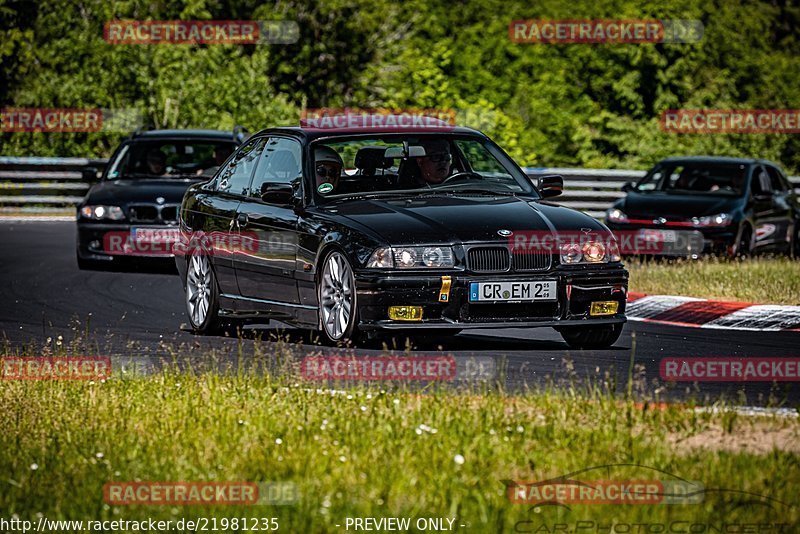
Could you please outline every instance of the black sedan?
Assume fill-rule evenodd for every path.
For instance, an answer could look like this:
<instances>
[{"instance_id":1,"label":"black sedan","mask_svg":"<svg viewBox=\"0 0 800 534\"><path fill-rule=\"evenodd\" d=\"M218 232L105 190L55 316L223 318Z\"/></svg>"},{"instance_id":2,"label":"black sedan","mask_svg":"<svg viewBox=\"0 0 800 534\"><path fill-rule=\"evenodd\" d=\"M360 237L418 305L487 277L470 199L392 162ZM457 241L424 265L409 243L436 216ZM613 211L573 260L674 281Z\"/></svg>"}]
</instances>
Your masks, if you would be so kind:
<instances>
[{"instance_id":1,"label":"black sedan","mask_svg":"<svg viewBox=\"0 0 800 534\"><path fill-rule=\"evenodd\" d=\"M76 253L78 265L81 269L100 269L112 266L117 260L135 257L172 257L171 248L177 240L178 207L187 188L193 183L208 180L241 143L243 131L189 130L154 130L135 134L121 144L113 155L98 184L93 185L77 208L77 234Z\"/></svg>"},{"instance_id":2,"label":"black sedan","mask_svg":"<svg viewBox=\"0 0 800 534\"><path fill-rule=\"evenodd\" d=\"M666 159L660 162L636 184L625 184L626 197L617 201L607 213L606 222L614 232L633 232L638 230L660 234L658 240L662 242L679 241L680 234L698 234L700 247L685 251L687 256L698 256L702 253L714 253L737 256L761 252L797 253L800 245L800 203L792 185L778 165L767 160L718 157L685 157Z\"/></svg>"},{"instance_id":3,"label":"black sedan","mask_svg":"<svg viewBox=\"0 0 800 534\"><path fill-rule=\"evenodd\" d=\"M562 191L561 177L540 178L537 188L512 159L484 134L468 128L399 130L395 128L308 129L271 128L254 135L211 180L189 187L180 209L181 251L174 256L185 290L190 325L196 332L213 332L237 323L255 323L273 319L301 328L318 330L326 343L342 343L389 333L456 333L465 329L552 327L573 347L608 347L618 339L623 326L628 277L610 232L603 224L582 213L541 201Z\"/></svg>"}]
</instances>

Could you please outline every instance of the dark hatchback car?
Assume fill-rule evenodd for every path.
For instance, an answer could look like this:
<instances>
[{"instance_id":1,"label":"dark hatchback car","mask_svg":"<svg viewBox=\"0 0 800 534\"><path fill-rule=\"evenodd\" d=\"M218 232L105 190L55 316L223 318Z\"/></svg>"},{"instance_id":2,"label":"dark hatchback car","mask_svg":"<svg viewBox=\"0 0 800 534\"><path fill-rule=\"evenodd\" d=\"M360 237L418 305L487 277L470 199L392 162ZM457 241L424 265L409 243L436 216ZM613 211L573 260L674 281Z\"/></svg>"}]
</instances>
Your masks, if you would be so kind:
<instances>
[{"instance_id":1,"label":"dark hatchback car","mask_svg":"<svg viewBox=\"0 0 800 534\"><path fill-rule=\"evenodd\" d=\"M623 326L628 277L606 226L583 213L542 202L542 198L559 194L564 183L560 177L540 178L538 189L511 158L484 134L470 129L398 131L390 128L308 129L287 127L264 130L250 138L212 180L189 187L181 207L180 218L183 251L174 256L184 287L191 326L197 332L214 332L221 326L274 319L300 328L318 330L327 343L340 343L390 333L456 333L466 328L554 327L573 347L608 347L618 339ZM519 235L554 236L560 232L599 236L594 240L541 248L537 254L514 254L512 242Z\"/></svg>"},{"instance_id":2,"label":"dark hatchback car","mask_svg":"<svg viewBox=\"0 0 800 534\"><path fill-rule=\"evenodd\" d=\"M800 203L792 185L778 165L767 160L718 157L684 157L666 159L660 162L636 184L625 184L626 197L615 202L606 217L607 226L615 232L640 230L661 233L660 239L668 241L675 239L676 233L697 233L700 246L692 250L685 250L687 256L698 256L702 253L726 254L730 256L747 255L758 252L798 253L800 223Z\"/></svg>"},{"instance_id":3,"label":"dark hatchback car","mask_svg":"<svg viewBox=\"0 0 800 534\"><path fill-rule=\"evenodd\" d=\"M111 158L99 182L91 187L77 208L77 233L76 254L80 269L101 269L112 266L118 259L149 257L171 257L171 247L177 240L178 209L185 191L191 184L208 180L241 143L243 132L237 129L232 132L211 130L156 130L135 134L121 144Z\"/></svg>"}]
</instances>

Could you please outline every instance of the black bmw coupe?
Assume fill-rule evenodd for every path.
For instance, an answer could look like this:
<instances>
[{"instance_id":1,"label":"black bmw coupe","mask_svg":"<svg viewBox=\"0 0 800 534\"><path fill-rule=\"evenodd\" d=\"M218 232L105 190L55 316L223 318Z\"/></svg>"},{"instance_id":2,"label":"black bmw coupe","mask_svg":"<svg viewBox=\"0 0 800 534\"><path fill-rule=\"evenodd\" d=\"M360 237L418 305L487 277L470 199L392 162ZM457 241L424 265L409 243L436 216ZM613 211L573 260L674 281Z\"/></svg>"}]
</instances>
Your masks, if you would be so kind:
<instances>
[{"instance_id":1,"label":"black bmw coupe","mask_svg":"<svg viewBox=\"0 0 800 534\"><path fill-rule=\"evenodd\" d=\"M318 330L328 343L341 343L388 333L458 332L465 329L552 327L573 347L608 347L617 340L623 327L628 276L611 233L602 223L582 213L542 201L560 193L564 182L558 175L539 179L536 185L506 153L485 135L469 128L366 128L324 129L288 127L267 129L252 136L210 180L189 187L180 209L181 248L174 256L184 286L190 323L195 332L214 332L225 326L273 319L301 328Z\"/></svg>"},{"instance_id":2,"label":"black bmw coupe","mask_svg":"<svg viewBox=\"0 0 800 534\"><path fill-rule=\"evenodd\" d=\"M111 158L99 182L93 185L77 208L77 232L76 253L79 269L102 269L112 267L116 261L137 258L171 257L171 248L177 239L177 225L178 207L187 188L193 183L208 180L242 141L244 131L190 130L153 130L135 134L121 144Z\"/></svg>"}]
</instances>

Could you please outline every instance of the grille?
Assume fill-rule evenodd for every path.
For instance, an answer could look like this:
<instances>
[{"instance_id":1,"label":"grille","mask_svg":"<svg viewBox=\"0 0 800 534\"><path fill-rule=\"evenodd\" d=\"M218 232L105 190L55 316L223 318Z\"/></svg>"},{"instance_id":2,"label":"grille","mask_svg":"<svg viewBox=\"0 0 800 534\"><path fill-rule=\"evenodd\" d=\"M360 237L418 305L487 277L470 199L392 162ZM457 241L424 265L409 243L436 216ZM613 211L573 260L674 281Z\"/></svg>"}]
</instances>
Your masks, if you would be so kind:
<instances>
[{"instance_id":1,"label":"grille","mask_svg":"<svg viewBox=\"0 0 800 534\"><path fill-rule=\"evenodd\" d=\"M161 217L163 221L168 223L177 222L178 216L178 206L164 206L161 211Z\"/></svg>"},{"instance_id":2,"label":"grille","mask_svg":"<svg viewBox=\"0 0 800 534\"><path fill-rule=\"evenodd\" d=\"M504 247L477 247L469 250L467 256L467 265L470 270L474 272L504 272L510 270L510 257L508 248Z\"/></svg>"},{"instance_id":3,"label":"grille","mask_svg":"<svg viewBox=\"0 0 800 534\"><path fill-rule=\"evenodd\" d=\"M177 222L178 214L178 205L157 205L141 204L139 205L131 205L129 208L129 214L131 222L148 223L173 224Z\"/></svg>"},{"instance_id":4,"label":"grille","mask_svg":"<svg viewBox=\"0 0 800 534\"><path fill-rule=\"evenodd\" d=\"M552 259L552 255L549 253L541 253L536 252L532 253L514 254L514 267L516 271L536 271L547 270L551 267Z\"/></svg>"}]
</instances>

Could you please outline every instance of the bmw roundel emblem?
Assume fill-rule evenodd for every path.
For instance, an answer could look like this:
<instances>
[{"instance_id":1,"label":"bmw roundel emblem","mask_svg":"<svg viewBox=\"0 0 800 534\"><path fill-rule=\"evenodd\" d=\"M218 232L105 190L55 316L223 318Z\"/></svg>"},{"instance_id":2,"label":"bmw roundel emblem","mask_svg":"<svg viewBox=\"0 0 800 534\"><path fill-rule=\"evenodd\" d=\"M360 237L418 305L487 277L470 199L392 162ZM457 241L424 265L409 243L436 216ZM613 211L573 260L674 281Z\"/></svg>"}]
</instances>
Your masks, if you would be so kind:
<instances>
[{"instance_id":1,"label":"bmw roundel emblem","mask_svg":"<svg viewBox=\"0 0 800 534\"><path fill-rule=\"evenodd\" d=\"M498 235L505 237L511 236L513 233L512 231L505 229L501 229L497 231Z\"/></svg>"},{"instance_id":2,"label":"bmw roundel emblem","mask_svg":"<svg viewBox=\"0 0 800 534\"><path fill-rule=\"evenodd\" d=\"M160 196L156 198L156 202L159 204L164 204L165 202L165 198Z\"/></svg>"}]
</instances>

